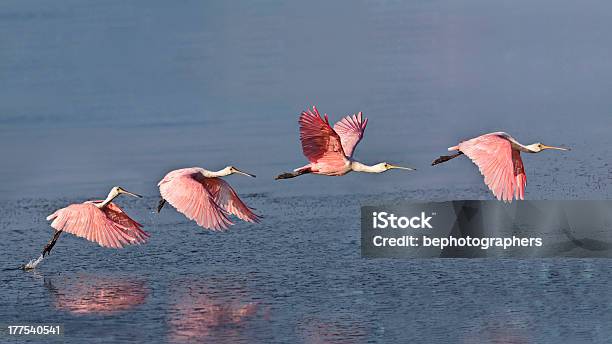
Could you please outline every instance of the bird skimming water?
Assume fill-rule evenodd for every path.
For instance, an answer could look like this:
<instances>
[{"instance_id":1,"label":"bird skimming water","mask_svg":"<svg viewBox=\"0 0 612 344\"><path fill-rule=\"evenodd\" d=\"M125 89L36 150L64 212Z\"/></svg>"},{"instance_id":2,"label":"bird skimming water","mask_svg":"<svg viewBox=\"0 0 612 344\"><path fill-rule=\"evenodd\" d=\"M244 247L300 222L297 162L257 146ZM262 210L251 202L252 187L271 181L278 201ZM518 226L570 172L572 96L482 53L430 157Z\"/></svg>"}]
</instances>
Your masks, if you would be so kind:
<instances>
[{"instance_id":1,"label":"bird skimming water","mask_svg":"<svg viewBox=\"0 0 612 344\"><path fill-rule=\"evenodd\" d=\"M232 166L228 166L216 172L197 167L179 169L169 172L158 184L161 196L157 211L160 212L166 201L191 220L195 220L198 225L205 228L215 230L227 229L233 223L228 216L232 214L245 221L255 223L259 222L260 217L253 213L252 209L245 205L231 186L219 177L227 176L235 173L253 177L254 175L241 171Z\"/></svg>"},{"instance_id":2,"label":"bird skimming water","mask_svg":"<svg viewBox=\"0 0 612 344\"><path fill-rule=\"evenodd\" d=\"M449 151L458 151L455 155L441 156L432 162L432 166L452 159L464 154L470 158L478 167L484 177L484 181L497 199L510 202L515 198L523 200L526 183L526 177L523 163L520 154L521 152L530 153L538 153L544 150L550 149L568 151L568 148L549 146L539 143L524 145L505 132L495 132L493 133L485 134L469 140L461 142L459 145L448 148Z\"/></svg>"},{"instance_id":3,"label":"bird skimming water","mask_svg":"<svg viewBox=\"0 0 612 344\"><path fill-rule=\"evenodd\" d=\"M150 235L141 229L142 225L132 219L118 206L112 202L118 195L125 194L140 198L142 196L129 192L118 186L114 186L105 200L87 201L83 203L72 204L55 212L47 217L48 221L53 220L51 227L55 229L54 236L43 249L40 258L21 267L25 269L32 269L52 250L62 232L67 232L97 243L102 247L121 248L127 245L144 243Z\"/></svg>"},{"instance_id":4,"label":"bird skimming water","mask_svg":"<svg viewBox=\"0 0 612 344\"><path fill-rule=\"evenodd\" d=\"M357 115L347 116L335 124L332 129L326 113L322 119L317 109L313 105L313 109L303 112L299 118L300 136L303 152L310 163L291 172L278 175L275 179L285 179L292 178L309 173L331 176L342 176L352 171L374 173L381 173L391 169L415 170L411 168L398 166L383 162L370 166L351 159L356 146L362 138L368 121L360 111Z\"/></svg>"}]
</instances>

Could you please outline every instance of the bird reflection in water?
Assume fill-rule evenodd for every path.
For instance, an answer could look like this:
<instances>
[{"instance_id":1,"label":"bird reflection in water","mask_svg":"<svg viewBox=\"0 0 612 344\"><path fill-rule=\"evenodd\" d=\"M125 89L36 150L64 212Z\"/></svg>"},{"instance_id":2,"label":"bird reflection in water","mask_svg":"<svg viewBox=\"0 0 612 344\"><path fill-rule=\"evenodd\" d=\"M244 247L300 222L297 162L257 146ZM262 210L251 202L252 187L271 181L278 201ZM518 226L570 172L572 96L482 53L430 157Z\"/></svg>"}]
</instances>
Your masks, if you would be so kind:
<instances>
[{"instance_id":1,"label":"bird reflection in water","mask_svg":"<svg viewBox=\"0 0 612 344\"><path fill-rule=\"evenodd\" d=\"M144 280L128 278L121 278L106 276L96 276L80 275L62 279L61 281L53 281L47 278L45 280L45 286L51 292L53 305L57 309L74 314L81 315L93 314L104 315L112 314L129 310L137 306L144 304L149 293L147 286L147 282Z\"/></svg>"},{"instance_id":2,"label":"bird reflection in water","mask_svg":"<svg viewBox=\"0 0 612 344\"><path fill-rule=\"evenodd\" d=\"M245 333L247 323L261 313L266 319L268 310L261 310L261 305L252 298L246 290L240 287L228 286L226 282L219 285L213 283L207 284L192 281L188 282L174 283L183 287L176 287L171 294L171 299L168 313L169 337L170 341L179 343L202 342L224 342L249 341Z\"/></svg>"}]
</instances>

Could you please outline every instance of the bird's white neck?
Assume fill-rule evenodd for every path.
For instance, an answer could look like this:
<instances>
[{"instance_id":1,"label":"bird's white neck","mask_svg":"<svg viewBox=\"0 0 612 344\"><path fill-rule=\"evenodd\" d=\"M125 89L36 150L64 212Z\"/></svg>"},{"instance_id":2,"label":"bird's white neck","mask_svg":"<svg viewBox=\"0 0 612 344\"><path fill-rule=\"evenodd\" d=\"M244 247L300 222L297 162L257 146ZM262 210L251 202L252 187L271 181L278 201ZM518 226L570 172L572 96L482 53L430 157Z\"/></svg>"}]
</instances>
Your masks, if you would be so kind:
<instances>
[{"instance_id":1,"label":"bird's white neck","mask_svg":"<svg viewBox=\"0 0 612 344\"><path fill-rule=\"evenodd\" d=\"M372 166L366 165L357 161L352 161L351 164L351 169L354 171L358 172L375 173L380 173L385 171L384 163L381 163L373 165Z\"/></svg>"},{"instance_id":2,"label":"bird's white neck","mask_svg":"<svg viewBox=\"0 0 612 344\"><path fill-rule=\"evenodd\" d=\"M104 207L114 200L119 194L115 189L112 189L109 193L105 200L99 203L93 203L97 206L96 207L100 208L100 209Z\"/></svg>"},{"instance_id":3,"label":"bird's white neck","mask_svg":"<svg viewBox=\"0 0 612 344\"><path fill-rule=\"evenodd\" d=\"M203 168L201 172L205 177L210 178L227 176L233 173L230 167L225 168L218 171L209 171L204 169Z\"/></svg>"},{"instance_id":4,"label":"bird's white neck","mask_svg":"<svg viewBox=\"0 0 612 344\"><path fill-rule=\"evenodd\" d=\"M528 145L524 145L519 142L515 139L509 136L508 135L508 139L511 143L513 149L521 152L530 153L537 153L542 150L540 149L538 144L536 143Z\"/></svg>"}]
</instances>

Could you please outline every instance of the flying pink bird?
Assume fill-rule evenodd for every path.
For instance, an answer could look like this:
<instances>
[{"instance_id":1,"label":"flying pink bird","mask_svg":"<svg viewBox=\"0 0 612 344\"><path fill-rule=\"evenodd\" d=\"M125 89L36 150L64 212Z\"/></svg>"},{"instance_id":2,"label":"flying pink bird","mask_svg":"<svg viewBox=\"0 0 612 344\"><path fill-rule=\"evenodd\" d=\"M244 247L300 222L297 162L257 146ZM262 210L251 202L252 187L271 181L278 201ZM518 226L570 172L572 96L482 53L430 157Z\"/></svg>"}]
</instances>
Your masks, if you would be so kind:
<instances>
[{"instance_id":1,"label":"flying pink bird","mask_svg":"<svg viewBox=\"0 0 612 344\"><path fill-rule=\"evenodd\" d=\"M362 116L361 112L355 115L345 117L334 125L332 130L326 113L322 119L317 109L313 105L313 109L302 113L299 119L301 141L303 153L310 163L291 172L278 175L275 179L287 179L310 173L331 176L342 176L352 171L374 173L381 173L391 169L415 170L411 168L398 166L384 162L369 166L352 159L353 152L363 136L368 120Z\"/></svg>"},{"instance_id":2,"label":"flying pink bird","mask_svg":"<svg viewBox=\"0 0 612 344\"><path fill-rule=\"evenodd\" d=\"M219 177L227 176L236 173L252 177L256 176L239 170L232 166L228 166L216 172L197 167L179 169L169 172L158 184L161 196L157 211L160 212L166 201L191 220L195 220L198 225L204 228L215 230L225 229L234 224L229 218L230 213L245 221L257 224L261 219L248 206L244 204L232 187Z\"/></svg>"},{"instance_id":3,"label":"flying pink bird","mask_svg":"<svg viewBox=\"0 0 612 344\"><path fill-rule=\"evenodd\" d=\"M141 229L142 225L132 219L118 206L112 201L121 194L125 194L140 198L142 196L129 192L118 186L114 186L105 200L88 201L78 204L72 204L55 212L47 217L48 221L53 220L51 227L55 229L54 236L44 248L42 252L42 257L49 254L62 232L67 232L97 243L101 246L112 248L121 248L127 245L144 243L150 235Z\"/></svg>"},{"instance_id":4,"label":"flying pink bird","mask_svg":"<svg viewBox=\"0 0 612 344\"><path fill-rule=\"evenodd\" d=\"M432 166L453 159L465 153L478 167L484 177L484 181L497 199L510 202L514 199L524 199L525 186L527 182L523 163L520 154L521 152L530 153L538 153L547 149L551 149L567 151L567 148L548 146L541 143L536 143L524 146L506 132L493 132L462 142L458 145L448 148L449 151L459 151L455 154L440 157L432 162Z\"/></svg>"}]
</instances>

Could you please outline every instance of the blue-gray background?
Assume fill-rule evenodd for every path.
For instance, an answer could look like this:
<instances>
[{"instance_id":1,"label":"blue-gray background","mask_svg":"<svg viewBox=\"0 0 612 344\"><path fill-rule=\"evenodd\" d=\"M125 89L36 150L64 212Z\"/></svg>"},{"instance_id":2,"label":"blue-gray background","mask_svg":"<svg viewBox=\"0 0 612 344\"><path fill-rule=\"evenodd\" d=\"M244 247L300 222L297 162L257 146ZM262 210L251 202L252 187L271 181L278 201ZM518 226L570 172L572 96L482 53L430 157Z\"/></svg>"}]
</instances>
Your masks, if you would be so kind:
<instances>
[{"instance_id":1,"label":"blue-gray background","mask_svg":"<svg viewBox=\"0 0 612 344\"><path fill-rule=\"evenodd\" d=\"M611 197L612 51L612 6L606 1L310 1L306 2L248 1L5 1L0 8L0 265L10 267L34 257L52 233L43 217L68 203L102 197L116 184L148 196L144 199L118 201L153 234L149 245L109 251L68 235L61 238L51 258L34 274L1 272L0 321L65 322L68 341L175 340L167 335L175 321L173 286L203 285L217 305L232 297L261 305L259 313L240 324L218 324L197 335L217 341L276 342L374 341L463 342L608 342L612 336L611 264L608 260L442 261L365 260L359 257L359 206L405 200L491 199L475 167L465 157L433 168L427 165L461 139L504 129L526 144L537 141L574 148L570 153L550 152L525 157L528 199L607 199ZM170 169L195 165L216 170L229 163L257 175L258 179L228 177L240 194L266 218L260 226L239 223L225 234L206 233L168 207L159 217L150 213L156 199L155 183ZM416 167L418 172L391 171L383 175L350 175L340 178L305 176L285 182L273 182L273 175L304 164L296 129L299 112L314 103L333 120L361 110L371 121L355 156L366 163L385 161ZM147 298L132 308L109 314L76 314L58 304L49 286L79 279L97 284L91 275L104 277L100 284L145 286Z\"/></svg>"}]
</instances>

